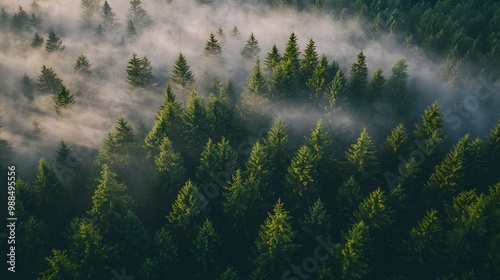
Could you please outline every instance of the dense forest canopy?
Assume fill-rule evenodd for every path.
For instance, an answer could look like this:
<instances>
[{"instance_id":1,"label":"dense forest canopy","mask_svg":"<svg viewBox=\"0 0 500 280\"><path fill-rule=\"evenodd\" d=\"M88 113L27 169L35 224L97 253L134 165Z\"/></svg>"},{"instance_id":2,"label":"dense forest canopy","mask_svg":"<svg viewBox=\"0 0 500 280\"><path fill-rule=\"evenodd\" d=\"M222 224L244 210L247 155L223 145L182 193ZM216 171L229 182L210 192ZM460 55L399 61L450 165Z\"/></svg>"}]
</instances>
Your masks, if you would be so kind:
<instances>
[{"instance_id":1,"label":"dense forest canopy","mask_svg":"<svg viewBox=\"0 0 500 280\"><path fill-rule=\"evenodd\" d=\"M74 1L34 0L0 3L0 168L5 175L7 165L16 165L17 264L14 279L120 279L127 275L141 279L495 279L500 276L500 173L500 86L500 4L496 1L395 1L287 0L220 1L130 0L126 5L117 1L89 0Z\"/></svg>"}]
</instances>

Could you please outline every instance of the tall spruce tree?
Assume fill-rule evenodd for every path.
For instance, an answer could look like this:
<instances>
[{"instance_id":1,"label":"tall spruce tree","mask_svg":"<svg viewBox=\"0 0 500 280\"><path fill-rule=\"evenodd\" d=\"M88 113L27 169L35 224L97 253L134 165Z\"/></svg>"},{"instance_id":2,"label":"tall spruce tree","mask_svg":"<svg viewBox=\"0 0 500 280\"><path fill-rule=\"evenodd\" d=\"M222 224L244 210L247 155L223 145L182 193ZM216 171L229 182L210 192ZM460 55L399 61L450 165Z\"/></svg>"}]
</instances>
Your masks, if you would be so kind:
<instances>
[{"instance_id":1,"label":"tall spruce tree","mask_svg":"<svg viewBox=\"0 0 500 280\"><path fill-rule=\"evenodd\" d=\"M413 105L413 100L408 88L407 82L408 78L407 69L408 66L404 57L396 62L392 69L392 76L387 80L386 87L386 99L401 115L406 113L412 109Z\"/></svg>"},{"instance_id":2,"label":"tall spruce tree","mask_svg":"<svg viewBox=\"0 0 500 280\"><path fill-rule=\"evenodd\" d=\"M108 2L109 1L105 1L102 8L101 19L101 25L105 31L112 31L119 27L119 24L117 23L116 14L111 7Z\"/></svg>"},{"instance_id":3,"label":"tall spruce tree","mask_svg":"<svg viewBox=\"0 0 500 280\"><path fill-rule=\"evenodd\" d=\"M296 234L291 226L291 218L288 211L285 210L282 201L278 200L273 209L273 213L269 213L267 218L264 223L260 226L259 237L255 243L257 248L254 263L256 267L261 269L263 273L269 274L269 279L278 279L292 260L292 254L300 247L294 241Z\"/></svg>"},{"instance_id":4,"label":"tall spruce tree","mask_svg":"<svg viewBox=\"0 0 500 280\"><path fill-rule=\"evenodd\" d=\"M374 73L371 80L370 81L367 88L368 90L368 97L367 99L369 103L372 103L378 100L380 100L383 96L386 81L383 75L383 72L381 68L378 68Z\"/></svg>"},{"instance_id":5,"label":"tall spruce tree","mask_svg":"<svg viewBox=\"0 0 500 280\"><path fill-rule=\"evenodd\" d=\"M310 79L313 74L315 69L317 66L319 61L317 52L316 51L316 46L314 40L311 38L308 43L304 51L303 59L301 61L300 59L299 75L302 85L300 86L305 86L306 82Z\"/></svg>"},{"instance_id":6,"label":"tall spruce tree","mask_svg":"<svg viewBox=\"0 0 500 280\"><path fill-rule=\"evenodd\" d=\"M261 50L258 45L258 42L254 35L254 33L252 32L241 52L241 56L242 56L244 60L253 60L257 57Z\"/></svg>"},{"instance_id":7,"label":"tall spruce tree","mask_svg":"<svg viewBox=\"0 0 500 280\"><path fill-rule=\"evenodd\" d=\"M186 89L194 83L195 81L194 75L190 69L186 59L182 53L180 53L176 60L171 73L170 78L174 85L176 85L181 88L181 95L184 95Z\"/></svg>"},{"instance_id":8,"label":"tall spruce tree","mask_svg":"<svg viewBox=\"0 0 500 280\"><path fill-rule=\"evenodd\" d=\"M367 279L372 271L371 258L372 260L370 247L369 228L363 221L359 221L352 226L348 233L343 236L343 241L341 245L341 273L342 279Z\"/></svg>"},{"instance_id":9,"label":"tall spruce tree","mask_svg":"<svg viewBox=\"0 0 500 280\"><path fill-rule=\"evenodd\" d=\"M366 57L362 51L357 55L357 61L352 64L350 71L350 76L348 86L349 90L349 94L348 98L350 104L356 107L361 107L365 105L367 101L368 72L368 69L365 61Z\"/></svg>"},{"instance_id":10,"label":"tall spruce tree","mask_svg":"<svg viewBox=\"0 0 500 280\"><path fill-rule=\"evenodd\" d=\"M200 225L204 218L206 209L206 205L208 202L198 188L198 186L190 180L188 180L178 193L177 197L172 206L172 211L167 216L170 223L174 225L174 227L187 230L196 228Z\"/></svg>"},{"instance_id":11,"label":"tall spruce tree","mask_svg":"<svg viewBox=\"0 0 500 280\"><path fill-rule=\"evenodd\" d=\"M63 85L62 84L60 90L58 93L54 101L54 109L58 115L60 112L62 108L66 108L75 103L74 97L67 88Z\"/></svg>"},{"instance_id":12,"label":"tall spruce tree","mask_svg":"<svg viewBox=\"0 0 500 280\"><path fill-rule=\"evenodd\" d=\"M214 228L213 224L207 218L198 230L197 234L193 240L194 248L193 252L196 265L195 274L200 277L214 279L220 272L220 248L222 244L222 240Z\"/></svg>"},{"instance_id":13,"label":"tall spruce tree","mask_svg":"<svg viewBox=\"0 0 500 280\"><path fill-rule=\"evenodd\" d=\"M209 38L205 45L203 54L202 55L207 58L213 58L220 59L222 54L222 48L219 42L215 37L216 36L212 33L211 33Z\"/></svg>"},{"instance_id":14,"label":"tall spruce tree","mask_svg":"<svg viewBox=\"0 0 500 280\"><path fill-rule=\"evenodd\" d=\"M336 73L331 83L328 85L324 94L324 97L327 102L327 109L332 110L337 104L337 102L339 106L345 106L349 104L347 97L347 84L343 72L339 69Z\"/></svg>"},{"instance_id":15,"label":"tall spruce tree","mask_svg":"<svg viewBox=\"0 0 500 280\"><path fill-rule=\"evenodd\" d=\"M77 59L75 63L74 70L79 73L87 76L92 74L91 68L90 70L91 65L87 57L82 53L77 57Z\"/></svg>"},{"instance_id":16,"label":"tall spruce tree","mask_svg":"<svg viewBox=\"0 0 500 280\"><path fill-rule=\"evenodd\" d=\"M66 47L62 46L62 39L53 31L49 31L48 38L46 42L46 45L45 50L50 53L51 52L55 52L64 50L64 48Z\"/></svg>"},{"instance_id":17,"label":"tall spruce tree","mask_svg":"<svg viewBox=\"0 0 500 280\"><path fill-rule=\"evenodd\" d=\"M129 9L127 15L127 19L128 21L133 23L135 27L140 29L141 30L152 25L153 21L142 6L142 1L140 0L130 0L129 3Z\"/></svg>"},{"instance_id":18,"label":"tall spruce tree","mask_svg":"<svg viewBox=\"0 0 500 280\"><path fill-rule=\"evenodd\" d=\"M311 204L319 195L317 170L314 164L314 155L310 148L306 145L302 145L292 159L292 160L285 178L286 186L286 191L285 195L289 197L293 207L297 209L301 203Z\"/></svg>"},{"instance_id":19,"label":"tall spruce tree","mask_svg":"<svg viewBox=\"0 0 500 280\"><path fill-rule=\"evenodd\" d=\"M321 58L309 75L307 76L306 85L312 92L309 96L310 99L314 99L322 97L327 85L330 81L331 77L330 77L328 61L324 53ZM301 70L304 71L306 70Z\"/></svg>"},{"instance_id":20,"label":"tall spruce tree","mask_svg":"<svg viewBox=\"0 0 500 280\"><path fill-rule=\"evenodd\" d=\"M373 184L373 176L379 172L379 162L377 158L376 151L371 139L367 132L365 128L364 128L360 135L356 143L351 145L351 146L346 153L347 167L349 175L354 176L358 181L362 185ZM362 192L370 191L366 189Z\"/></svg>"},{"instance_id":21,"label":"tall spruce tree","mask_svg":"<svg viewBox=\"0 0 500 280\"><path fill-rule=\"evenodd\" d=\"M41 73L38 77L38 82L37 87L40 92L45 93L49 93L54 95L58 93L60 89L62 84L62 80L60 79L52 68L47 68L44 64L41 69Z\"/></svg>"},{"instance_id":22,"label":"tall spruce tree","mask_svg":"<svg viewBox=\"0 0 500 280\"><path fill-rule=\"evenodd\" d=\"M37 31L34 36L30 45L32 48L36 49L42 46L44 41L44 38L39 35Z\"/></svg>"},{"instance_id":23,"label":"tall spruce tree","mask_svg":"<svg viewBox=\"0 0 500 280\"><path fill-rule=\"evenodd\" d=\"M272 75L273 73L273 69L279 64L281 60L281 56L277 47L276 48L276 44L273 44L271 51L266 55L264 63L265 63L265 68L266 70L268 75Z\"/></svg>"}]
</instances>

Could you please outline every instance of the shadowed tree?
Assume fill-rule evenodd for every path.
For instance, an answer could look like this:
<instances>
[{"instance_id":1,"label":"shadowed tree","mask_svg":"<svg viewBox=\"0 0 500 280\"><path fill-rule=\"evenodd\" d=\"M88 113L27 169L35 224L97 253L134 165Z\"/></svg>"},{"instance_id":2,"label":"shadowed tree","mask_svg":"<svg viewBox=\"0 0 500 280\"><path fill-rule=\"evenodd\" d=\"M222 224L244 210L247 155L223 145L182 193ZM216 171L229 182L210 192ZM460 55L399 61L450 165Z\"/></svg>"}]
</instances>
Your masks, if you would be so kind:
<instances>
[{"instance_id":1,"label":"shadowed tree","mask_svg":"<svg viewBox=\"0 0 500 280\"><path fill-rule=\"evenodd\" d=\"M82 53L77 57L77 59L74 68L75 71L79 73L87 76L92 74L92 72L90 68L91 65L89 61L86 56Z\"/></svg>"},{"instance_id":2,"label":"shadowed tree","mask_svg":"<svg viewBox=\"0 0 500 280\"><path fill-rule=\"evenodd\" d=\"M301 86L304 86L309 79L310 79L313 74L315 69L319 62L318 55L316 51L316 46L314 40L311 38L304 51L303 59L300 62L299 72L299 76L301 80Z\"/></svg>"},{"instance_id":3,"label":"shadowed tree","mask_svg":"<svg viewBox=\"0 0 500 280\"><path fill-rule=\"evenodd\" d=\"M368 85L368 102L371 103L381 99L383 96L383 92L385 87L385 83L386 81L383 75L383 72L381 68L378 68L374 73Z\"/></svg>"},{"instance_id":4,"label":"shadowed tree","mask_svg":"<svg viewBox=\"0 0 500 280\"><path fill-rule=\"evenodd\" d=\"M199 229L197 234L193 240L194 248L193 252L196 265L195 274L202 278L214 279L220 272L220 254L222 242L220 237L214 228L213 223L206 219Z\"/></svg>"},{"instance_id":5,"label":"shadowed tree","mask_svg":"<svg viewBox=\"0 0 500 280\"><path fill-rule=\"evenodd\" d=\"M238 275L236 271L231 267L227 267L227 269L222 273L220 275L217 279L218 280L239 280L241 279Z\"/></svg>"},{"instance_id":6,"label":"shadowed tree","mask_svg":"<svg viewBox=\"0 0 500 280\"><path fill-rule=\"evenodd\" d=\"M62 82L62 80L60 79L52 68L47 68L44 64L41 69L41 73L38 77L38 82L37 87L40 92L45 93L49 93L54 95L58 93L61 88Z\"/></svg>"},{"instance_id":7,"label":"shadowed tree","mask_svg":"<svg viewBox=\"0 0 500 280\"><path fill-rule=\"evenodd\" d=\"M146 257L139 272L140 279L160 279L163 277L168 277L168 279L178 279L179 266L179 261L178 246L169 230L165 226L155 233L153 243L154 247L154 251L151 257Z\"/></svg>"},{"instance_id":8,"label":"shadowed tree","mask_svg":"<svg viewBox=\"0 0 500 280\"><path fill-rule=\"evenodd\" d=\"M288 127L280 118L276 118L264 141L264 151L270 163L269 174L272 174L269 185L274 188L269 192L274 196L272 201L276 201L280 197L284 197L284 184L288 166L289 166L291 157L291 149L288 136Z\"/></svg>"},{"instance_id":9,"label":"shadowed tree","mask_svg":"<svg viewBox=\"0 0 500 280\"><path fill-rule=\"evenodd\" d=\"M242 56L244 60L253 60L257 57L261 50L258 45L258 42L254 35L254 33L252 32L241 52L241 56Z\"/></svg>"},{"instance_id":10,"label":"shadowed tree","mask_svg":"<svg viewBox=\"0 0 500 280\"><path fill-rule=\"evenodd\" d=\"M112 9L108 2L106 1L105 1L102 8L101 21L101 25L105 31L112 31L116 29L121 25L117 23L116 14Z\"/></svg>"},{"instance_id":11,"label":"shadowed tree","mask_svg":"<svg viewBox=\"0 0 500 280\"><path fill-rule=\"evenodd\" d=\"M62 108L66 108L75 103L74 97L67 88L63 85L62 84L60 90L58 93L54 101L54 109L58 115L60 112Z\"/></svg>"},{"instance_id":12,"label":"shadowed tree","mask_svg":"<svg viewBox=\"0 0 500 280\"><path fill-rule=\"evenodd\" d=\"M80 19L82 24L82 28L87 29L93 29L97 20L99 10L101 1L99 0L81 0L81 5L80 3L81 10L81 14Z\"/></svg>"},{"instance_id":13,"label":"shadowed tree","mask_svg":"<svg viewBox=\"0 0 500 280\"><path fill-rule=\"evenodd\" d=\"M325 55L322 55L321 59L317 62L315 67L307 77L308 77L306 81L306 85L313 93L308 95L310 99L315 99L323 96L326 88L331 78L330 75L328 61Z\"/></svg>"},{"instance_id":14,"label":"shadowed tree","mask_svg":"<svg viewBox=\"0 0 500 280\"><path fill-rule=\"evenodd\" d=\"M301 203L311 204L319 195L317 170L314 164L313 154L311 150L307 145L303 145L299 149L294 157L293 157L287 173L285 177L286 186L286 190L285 196L289 197L291 203L293 208L297 209Z\"/></svg>"},{"instance_id":15,"label":"shadowed tree","mask_svg":"<svg viewBox=\"0 0 500 280\"><path fill-rule=\"evenodd\" d=\"M265 60L264 62L266 71L269 76L273 74L273 69L279 64L281 60L281 56L277 47L276 48L276 44L273 44L271 51L266 55Z\"/></svg>"},{"instance_id":16,"label":"shadowed tree","mask_svg":"<svg viewBox=\"0 0 500 280\"><path fill-rule=\"evenodd\" d=\"M75 279L79 279L80 275L78 269L78 265L70 259L66 251L62 251L55 249L52 251L52 255L46 258L49 267L47 270L40 273L40 280L52 280Z\"/></svg>"},{"instance_id":17,"label":"shadowed tree","mask_svg":"<svg viewBox=\"0 0 500 280\"><path fill-rule=\"evenodd\" d=\"M341 247L341 271L342 279L350 280L359 279L368 279L372 270L371 259L371 255L369 233L369 228L363 221L359 221L352 226L348 233L343 236L343 241Z\"/></svg>"},{"instance_id":18,"label":"shadowed tree","mask_svg":"<svg viewBox=\"0 0 500 280\"><path fill-rule=\"evenodd\" d=\"M30 45L32 48L36 49L42 46L44 41L44 38L40 36L39 35L37 31L34 36Z\"/></svg>"},{"instance_id":19,"label":"shadowed tree","mask_svg":"<svg viewBox=\"0 0 500 280\"><path fill-rule=\"evenodd\" d=\"M151 26L153 23L152 19L150 17L147 13L142 6L142 2L139 0L130 0L129 3L129 9L127 15L127 20L133 22L134 26L140 30L147 27Z\"/></svg>"},{"instance_id":20,"label":"shadowed tree","mask_svg":"<svg viewBox=\"0 0 500 280\"><path fill-rule=\"evenodd\" d=\"M368 188L367 184L370 185L374 183L374 175L379 172L379 163L376 154L375 148L365 128L364 128L360 135L356 143L352 144L346 153L346 160L348 175L354 176L357 180L364 188L361 193L366 193L370 191Z\"/></svg>"},{"instance_id":21,"label":"shadowed tree","mask_svg":"<svg viewBox=\"0 0 500 280\"><path fill-rule=\"evenodd\" d=\"M64 50L64 48L66 47L62 46L62 41L58 35L53 31L49 31L48 39L47 39L45 48L47 52L55 52Z\"/></svg>"},{"instance_id":22,"label":"shadowed tree","mask_svg":"<svg viewBox=\"0 0 500 280\"><path fill-rule=\"evenodd\" d=\"M12 17L11 22L11 27L14 32L19 32L20 34L23 30L23 28L27 28L27 26L29 23L30 19L27 12L20 6L19 5L17 13L16 11Z\"/></svg>"},{"instance_id":23,"label":"shadowed tree","mask_svg":"<svg viewBox=\"0 0 500 280\"><path fill-rule=\"evenodd\" d=\"M404 57L396 62L392 69L392 76L387 80L386 85L386 96L385 100L388 102L402 115L412 110L413 104L413 100L410 94L407 84L408 77L407 70L408 66Z\"/></svg>"},{"instance_id":24,"label":"shadowed tree","mask_svg":"<svg viewBox=\"0 0 500 280\"><path fill-rule=\"evenodd\" d=\"M368 69L365 60L366 58L362 51L357 55L357 61L352 64L350 71L350 76L348 85L349 91L348 99L350 104L356 108L363 107L367 102L367 97L368 75Z\"/></svg>"},{"instance_id":25,"label":"shadowed tree","mask_svg":"<svg viewBox=\"0 0 500 280\"><path fill-rule=\"evenodd\" d=\"M324 94L324 97L327 102L328 106L327 105L327 110L331 110L338 106L345 106L349 104L347 96L347 84L343 72L339 69L336 73L331 83L328 85Z\"/></svg>"}]
</instances>

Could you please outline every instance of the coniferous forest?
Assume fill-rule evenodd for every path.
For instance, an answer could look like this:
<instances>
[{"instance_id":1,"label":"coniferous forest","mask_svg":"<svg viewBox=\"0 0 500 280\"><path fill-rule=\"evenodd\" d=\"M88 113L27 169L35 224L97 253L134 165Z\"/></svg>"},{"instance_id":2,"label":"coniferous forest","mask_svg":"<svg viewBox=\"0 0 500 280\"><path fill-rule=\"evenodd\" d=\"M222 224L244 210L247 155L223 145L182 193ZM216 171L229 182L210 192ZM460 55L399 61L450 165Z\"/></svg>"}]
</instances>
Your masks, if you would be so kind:
<instances>
[{"instance_id":1,"label":"coniferous forest","mask_svg":"<svg viewBox=\"0 0 500 280\"><path fill-rule=\"evenodd\" d=\"M463 280L500 278L500 2L491 0L380 0L376 1L310 0L185 0L88 0L74 1L52 0L0 1L0 152L2 219L16 226L0 229L0 245L4 266L1 279L210 279L219 280L312 279Z\"/></svg>"}]
</instances>

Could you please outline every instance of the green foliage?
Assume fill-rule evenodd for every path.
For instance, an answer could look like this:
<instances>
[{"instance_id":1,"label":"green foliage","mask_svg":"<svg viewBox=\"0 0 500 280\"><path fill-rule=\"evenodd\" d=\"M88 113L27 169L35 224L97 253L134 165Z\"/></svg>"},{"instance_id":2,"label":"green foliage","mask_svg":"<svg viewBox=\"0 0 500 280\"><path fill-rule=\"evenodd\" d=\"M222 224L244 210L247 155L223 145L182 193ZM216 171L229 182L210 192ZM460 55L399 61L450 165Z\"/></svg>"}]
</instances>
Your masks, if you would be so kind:
<instances>
[{"instance_id":1,"label":"green foliage","mask_svg":"<svg viewBox=\"0 0 500 280\"><path fill-rule=\"evenodd\" d=\"M37 87L40 92L45 93L49 93L54 95L58 93L60 91L62 83L62 80L60 79L52 68L47 68L44 64L41 69L41 73L38 77L38 82Z\"/></svg>"},{"instance_id":2,"label":"green foliage","mask_svg":"<svg viewBox=\"0 0 500 280\"><path fill-rule=\"evenodd\" d=\"M89 61L86 56L81 53L77 58L74 68L75 71L79 73L87 76L92 74L91 68L90 70L91 65Z\"/></svg>"},{"instance_id":3,"label":"green foliage","mask_svg":"<svg viewBox=\"0 0 500 280\"><path fill-rule=\"evenodd\" d=\"M366 63L366 57L362 50L357 56L357 61L352 64L350 71L350 76L348 86L349 90L349 94L348 99L349 99L349 103L356 107L361 107L365 105L367 101L368 74L368 69Z\"/></svg>"},{"instance_id":4,"label":"green foliage","mask_svg":"<svg viewBox=\"0 0 500 280\"><path fill-rule=\"evenodd\" d=\"M348 104L347 95L347 90L346 81L343 72L339 69L336 73L332 81L328 86L324 94L324 98L327 100L328 104L327 108L333 109L337 102L340 101L340 104Z\"/></svg>"},{"instance_id":5,"label":"green foliage","mask_svg":"<svg viewBox=\"0 0 500 280\"><path fill-rule=\"evenodd\" d=\"M310 94L309 97L311 99L322 97L329 81L331 79L328 67L328 61L325 55L322 55L321 59L317 63L312 71L307 70L309 74L307 74L307 79L306 86L315 94ZM303 59L301 63L304 61ZM301 70L304 71L306 70Z\"/></svg>"},{"instance_id":6,"label":"green foliage","mask_svg":"<svg viewBox=\"0 0 500 280\"><path fill-rule=\"evenodd\" d=\"M231 267L229 267L216 279L219 280L239 280L241 279L238 275L236 271Z\"/></svg>"},{"instance_id":7,"label":"green foliage","mask_svg":"<svg viewBox=\"0 0 500 280\"><path fill-rule=\"evenodd\" d=\"M213 58L220 59L222 54L222 48L219 42L215 37L216 36L212 33L211 33L209 38L205 45L204 49L203 56L209 58Z\"/></svg>"},{"instance_id":8,"label":"green foliage","mask_svg":"<svg viewBox=\"0 0 500 280\"><path fill-rule=\"evenodd\" d=\"M341 271L342 279L367 279L370 275L372 268L370 264L370 258L371 260L370 251L369 228L362 220L352 225L352 228L343 237L343 241L341 247Z\"/></svg>"},{"instance_id":9,"label":"green foliage","mask_svg":"<svg viewBox=\"0 0 500 280\"><path fill-rule=\"evenodd\" d=\"M50 53L64 50L64 48L66 47L62 46L62 39L53 31L49 31L48 38L46 42L46 45L45 50Z\"/></svg>"},{"instance_id":10,"label":"green foliage","mask_svg":"<svg viewBox=\"0 0 500 280\"><path fill-rule=\"evenodd\" d=\"M413 100L408 88L407 82L408 78L407 69L408 66L404 57L396 62L392 69L392 76L387 80L386 87L386 96L385 100L389 102L400 114L404 114L409 111L413 108Z\"/></svg>"},{"instance_id":11,"label":"green foliage","mask_svg":"<svg viewBox=\"0 0 500 280\"><path fill-rule=\"evenodd\" d=\"M278 200L273 209L273 213L269 213L268 217L260 227L259 233L259 237L255 243L257 248L256 255L254 262L255 266L262 269L262 271L268 274L273 279L281 275L285 268L290 263L293 252L298 248L298 245L293 242L296 235L291 226L289 212L285 210L282 201Z\"/></svg>"},{"instance_id":12,"label":"green foliage","mask_svg":"<svg viewBox=\"0 0 500 280\"><path fill-rule=\"evenodd\" d=\"M273 69L279 64L281 60L281 56L277 47L276 48L276 44L273 44L271 51L268 53L267 54L265 58L265 64L266 70L270 76L270 74L273 74Z\"/></svg>"},{"instance_id":13,"label":"green foliage","mask_svg":"<svg viewBox=\"0 0 500 280\"><path fill-rule=\"evenodd\" d=\"M372 142L371 138L368 134L365 128L364 128L359 137L356 143L352 144L350 148L346 152L346 162L348 170L350 175L354 175L361 183L365 183L375 174L379 171L379 163L377 157L375 148Z\"/></svg>"},{"instance_id":14,"label":"green foliage","mask_svg":"<svg viewBox=\"0 0 500 280\"><path fill-rule=\"evenodd\" d=\"M179 53L179 55L175 62L170 77L173 83L181 87L183 93L186 88L194 83L195 81L194 75L190 69L189 65L188 65L187 61L182 53Z\"/></svg>"},{"instance_id":15,"label":"green foliage","mask_svg":"<svg viewBox=\"0 0 500 280\"><path fill-rule=\"evenodd\" d=\"M137 28L142 29L150 26L154 23L150 17L144 9L143 7L142 9L142 4L141 0L130 0L129 3L129 9L127 14L127 18L129 22L132 22L135 26Z\"/></svg>"},{"instance_id":16,"label":"green foliage","mask_svg":"<svg viewBox=\"0 0 500 280\"><path fill-rule=\"evenodd\" d=\"M177 197L172 206L172 210L167 217L170 223L172 223L175 227L184 229L191 228L196 228L201 222L204 216L205 208L207 203L206 199L195 184L190 180L188 180L178 193Z\"/></svg>"},{"instance_id":17,"label":"green foliage","mask_svg":"<svg viewBox=\"0 0 500 280\"><path fill-rule=\"evenodd\" d=\"M130 88L143 87L147 87L151 85L155 80L155 78L152 73L152 68L151 63L147 57L139 58L136 53L133 53L132 57L129 61L126 69L127 75L126 79L130 87Z\"/></svg>"},{"instance_id":18,"label":"green foliage","mask_svg":"<svg viewBox=\"0 0 500 280\"><path fill-rule=\"evenodd\" d=\"M379 188L370 193L369 197L365 198L359 206L359 208L354 214L354 219L361 221L373 231L377 233L380 233L390 225L393 224L392 211L387 205L386 201L387 199L384 191Z\"/></svg>"},{"instance_id":19,"label":"green foliage","mask_svg":"<svg viewBox=\"0 0 500 280\"><path fill-rule=\"evenodd\" d=\"M52 252L52 256L46 258L46 259L50 268L41 273L39 279L44 280L54 280L75 279L79 279L78 265L71 260L68 255L66 251L62 251L55 249Z\"/></svg>"},{"instance_id":20,"label":"green foliage","mask_svg":"<svg viewBox=\"0 0 500 280\"><path fill-rule=\"evenodd\" d=\"M368 96L368 101L371 103L382 98L385 85L386 81L383 75L383 72L381 68L378 68L374 73L367 87L369 95Z\"/></svg>"},{"instance_id":21,"label":"green foliage","mask_svg":"<svg viewBox=\"0 0 500 280\"><path fill-rule=\"evenodd\" d=\"M112 9L108 2L109 1L105 1L102 8L101 21L101 25L105 31L111 31L119 27L119 24L117 23L116 14Z\"/></svg>"},{"instance_id":22,"label":"green foliage","mask_svg":"<svg viewBox=\"0 0 500 280\"><path fill-rule=\"evenodd\" d=\"M311 38L304 51L304 56L302 60L300 60L300 64L299 71L300 77L303 83L305 83L310 79L314 72L318 64L318 55L316 51L316 46L314 40Z\"/></svg>"},{"instance_id":23,"label":"green foliage","mask_svg":"<svg viewBox=\"0 0 500 280\"><path fill-rule=\"evenodd\" d=\"M18 32L22 32L23 30L29 22L30 19L28 13L20 6L19 5L18 11L12 16L11 23L11 27L13 31Z\"/></svg>"},{"instance_id":24,"label":"green foliage","mask_svg":"<svg viewBox=\"0 0 500 280\"><path fill-rule=\"evenodd\" d=\"M37 31L34 36L30 45L32 48L36 49L43 45L44 39L44 38L39 35Z\"/></svg>"},{"instance_id":25,"label":"green foliage","mask_svg":"<svg viewBox=\"0 0 500 280\"><path fill-rule=\"evenodd\" d=\"M219 236L215 230L212 223L207 219L206 219L199 229L197 234L193 241L194 247L194 258L197 265L196 267L197 275L201 277L205 277L213 279L218 273L220 269L219 260L220 262L219 255L220 249L222 242Z\"/></svg>"},{"instance_id":26,"label":"green foliage","mask_svg":"<svg viewBox=\"0 0 500 280\"><path fill-rule=\"evenodd\" d=\"M360 187L355 178L352 176L342 183L342 184L337 190L334 198L335 204L335 212L341 225L348 222L353 213L357 208L362 201L363 197L362 196Z\"/></svg>"},{"instance_id":27,"label":"green foliage","mask_svg":"<svg viewBox=\"0 0 500 280\"><path fill-rule=\"evenodd\" d=\"M258 42L253 32L252 32L241 52L241 56L242 56L244 60L252 60L256 58L260 52L261 50L258 45Z\"/></svg>"},{"instance_id":28,"label":"green foliage","mask_svg":"<svg viewBox=\"0 0 500 280\"><path fill-rule=\"evenodd\" d=\"M288 170L288 172L285 178L286 182L287 192L294 204L294 207L298 207L299 204L304 202L308 204L315 200L319 193L318 187L317 172L313 161L314 157L311 150L307 145L302 145L292 160Z\"/></svg>"},{"instance_id":29,"label":"green foliage","mask_svg":"<svg viewBox=\"0 0 500 280\"><path fill-rule=\"evenodd\" d=\"M110 171L110 169L107 165L103 165L98 185L92 197L92 207L89 213L92 219L92 223L106 236L113 236L118 233L122 224L122 218L132 206L132 199L127 192L127 186L122 183L119 183L116 179L116 174Z\"/></svg>"},{"instance_id":30,"label":"green foliage","mask_svg":"<svg viewBox=\"0 0 500 280\"><path fill-rule=\"evenodd\" d=\"M63 85L62 84L60 90L58 93L56 99L55 97L54 106L54 110L55 110L57 114L59 114L62 108L66 108L75 103L74 97L67 88Z\"/></svg>"}]
</instances>

